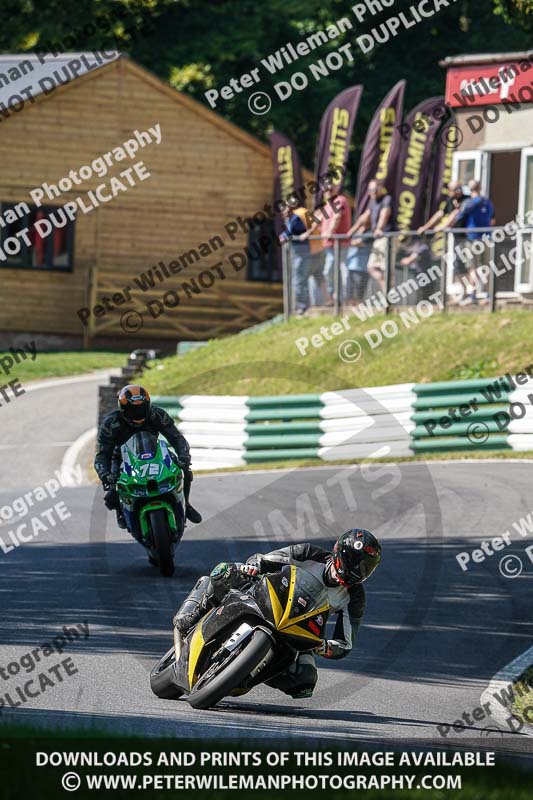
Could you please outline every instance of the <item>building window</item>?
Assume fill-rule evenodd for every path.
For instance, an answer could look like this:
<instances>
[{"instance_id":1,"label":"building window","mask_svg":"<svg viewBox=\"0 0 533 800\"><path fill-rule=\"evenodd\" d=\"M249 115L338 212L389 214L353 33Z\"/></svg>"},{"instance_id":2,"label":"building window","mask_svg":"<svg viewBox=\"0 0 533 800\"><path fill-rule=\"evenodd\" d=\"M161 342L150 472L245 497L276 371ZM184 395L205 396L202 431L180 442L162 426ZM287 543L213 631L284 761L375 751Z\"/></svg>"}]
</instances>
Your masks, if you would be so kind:
<instances>
[{"instance_id":1,"label":"building window","mask_svg":"<svg viewBox=\"0 0 533 800\"><path fill-rule=\"evenodd\" d=\"M281 280L281 253L272 221L268 220L255 225L252 219L247 220L249 227L248 244L246 253L248 265L247 278L252 281L277 282Z\"/></svg>"},{"instance_id":2,"label":"building window","mask_svg":"<svg viewBox=\"0 0 533 800\"><path fill-rule=\"evenodd\" d=\"M0 267L57 271L73 271L74 236L75 221L69 218L61 206L30 206L25 203L0 203L0 248L2 252Z\"/></svg>"},{"instance_id":3,"label":"building window","mask_svg":"<svg viewBox=\"0 0 533 800\"><path fill-rule=\"evenodd\" d=\"M457 151L454 155L452 174L452 180L460 182L465 188L470 179L481 180L482 159L482 155L481 151Z\"/></svg>"}]
</instances>

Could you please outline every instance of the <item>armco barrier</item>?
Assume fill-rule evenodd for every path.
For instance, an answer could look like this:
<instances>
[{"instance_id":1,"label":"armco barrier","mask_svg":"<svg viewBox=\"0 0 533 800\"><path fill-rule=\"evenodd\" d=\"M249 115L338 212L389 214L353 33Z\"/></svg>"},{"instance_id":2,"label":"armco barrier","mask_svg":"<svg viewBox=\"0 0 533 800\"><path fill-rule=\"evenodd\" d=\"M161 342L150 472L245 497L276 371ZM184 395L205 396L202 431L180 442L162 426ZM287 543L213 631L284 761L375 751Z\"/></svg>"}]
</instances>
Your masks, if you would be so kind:
<instances>
[{"instance_id":1,"label":"armco barrier","mask_svg":"<svg viewBox=\"0 0 533 800\"><path fill-rule=\"evenodd\" d=\"M496 449L533 450L533 366L531 372L497 378L421 384L407 384L315 394L266 397L231 396L209 396L155 397L153 402L162 406L176 419L179 429L190 442L194 470L244 466L248 464L295 459L318 458L325 461L383 457L402 457L419 453L464 450Z\"/></svg>"}]
</instances>

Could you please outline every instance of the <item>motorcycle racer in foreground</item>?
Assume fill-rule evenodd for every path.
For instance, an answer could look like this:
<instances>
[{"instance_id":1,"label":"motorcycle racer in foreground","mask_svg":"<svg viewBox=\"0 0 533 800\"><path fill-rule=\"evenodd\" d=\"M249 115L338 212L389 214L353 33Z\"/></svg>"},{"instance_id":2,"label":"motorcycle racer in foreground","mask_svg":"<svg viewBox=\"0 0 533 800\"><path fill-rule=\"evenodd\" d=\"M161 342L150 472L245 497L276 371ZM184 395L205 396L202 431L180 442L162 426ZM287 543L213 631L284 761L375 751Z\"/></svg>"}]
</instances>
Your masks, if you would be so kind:
<instances>
[{"instance_id":1,"label":"motorcycle racer in foreground","mask_svg":"<svg viewBox=\"0 0 533 800\"><path fill-rule=\"evenodd\" d=\"M115 487L120 470L121 460L121 448L137 431L163 435L176 452L183 473L187 520L199 524L202 520L201 514L188 502L193 475L190 465L191 460L188 442L178 430L173 420L163 408L152 406L149 393L142 387L137 385L125 385L118 394L118 409L107 415L103 420L98 433L97 450L94 463L94 467L102 483L105 493L104 502L108 509L116 509L118 526L126 529L126 523L121 510L117 491Z\"/></svg>"},{"instance_id":2,"label":"motorcycle racer in foreground","mask_svg":"<svg viewBox=\"0 0 533 800\"><path fill-rule=\"evenodd\" d=\"M285 565L294 565L304 569L323 582L327 592L330 610L337 613L333 639L324 641L314 652L326 658L335 659L343 658L350 652L365 609L365 593L363 583L377 567L381 559L381 547L376 537L367 530L355 528L345 533L336 541L332 551L327 550L310 543L295 544L264 554L255 554L244 563L219 563L209 575L200 578L175 615L173 622L182 637L211 609L220 605L230 589L240 589L256 576L281 570ZM278 689L296 699L311 697L318 678L315 660L312 653L302 653L289 669L269 681L268 685Z\"/></svg>"}]
</instances>

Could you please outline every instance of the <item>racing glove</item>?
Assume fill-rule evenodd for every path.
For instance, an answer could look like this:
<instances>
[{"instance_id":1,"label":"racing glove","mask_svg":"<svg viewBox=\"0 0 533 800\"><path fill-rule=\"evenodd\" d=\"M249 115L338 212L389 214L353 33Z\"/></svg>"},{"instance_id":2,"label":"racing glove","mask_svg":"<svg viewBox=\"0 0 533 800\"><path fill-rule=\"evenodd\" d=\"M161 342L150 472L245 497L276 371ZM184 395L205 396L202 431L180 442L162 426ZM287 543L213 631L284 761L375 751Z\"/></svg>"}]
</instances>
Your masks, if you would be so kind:
<instances>
[{"instance_id":1,"label":"racing glove","mask_svg":"<svg viewBox=\"0 0 533 800\"><path fill-rule=\"evenodd\" d=\"M252 572L246 572L246 574L251 574L255 576L263 574L263 561L262 557L258 553L248 559L246 563L242 565L246 569L251 568Z\"/></svg>"},{"instance_id":2,"label":"racing glove","mask_svg":"<svg viewBox=\"0 0 533 800\"><path fill-rule=\"evenodd\" d=\"M331 658L333 654L333 650L331 644L329 640L322 640L321 644L314 649L314 652L326 658Z\"/></svg>"},{"instance_id":3,"label":"racing glove","mask_svg":"<svg viewBox=\"0 0 533 800\"><path fill-rule=\"evenodd\" d=\"M103 490L107 492L108 491L115 486L116 482L116 476L111 473L106 473L101 479Z\"/></svg>"},{"instance_id":4,"label":"racing glove","mask_svg":"<svg viewBox=\"0 0 533 800\"><path fill-rule=\"evenodd\" d=\"M104 503L108 510L117 510L120 505L119 496L117 491L114 485L109 488L104 496Z\"/></svg>"},{"instance_id":5,"label":"racing glove","mask_svg":"<svg viewBox=\"0 0 533 800\"><path fill-rule=\"evenodd\" d=\"M257 577L260 573L260 565L256 562L252 562L250 563L238 564L238 570L244 575L251 577Z\"/></svg>"}]
</instances>

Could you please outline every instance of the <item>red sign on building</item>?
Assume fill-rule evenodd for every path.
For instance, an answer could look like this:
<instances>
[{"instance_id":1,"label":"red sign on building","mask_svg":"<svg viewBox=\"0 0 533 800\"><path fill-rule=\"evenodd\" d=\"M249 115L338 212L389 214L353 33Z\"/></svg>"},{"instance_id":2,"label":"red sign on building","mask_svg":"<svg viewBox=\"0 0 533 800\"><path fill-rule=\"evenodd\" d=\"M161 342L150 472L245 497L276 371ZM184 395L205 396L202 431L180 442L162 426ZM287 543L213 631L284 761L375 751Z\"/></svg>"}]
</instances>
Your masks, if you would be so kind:
<instances>
[{"instance_id":1,"label":"red sign on building","mask_svg":"<svg viewBox=\"0 0 533 800\"><path fill-rule=\"evenodd\" d=\"M497 105L503 103L533 103L533 63L529 60L514 62L506 62L449 67L447 72L446 89L446 103L452 107L461 108L488 105Z\"/></svg>"}]
</instances>

